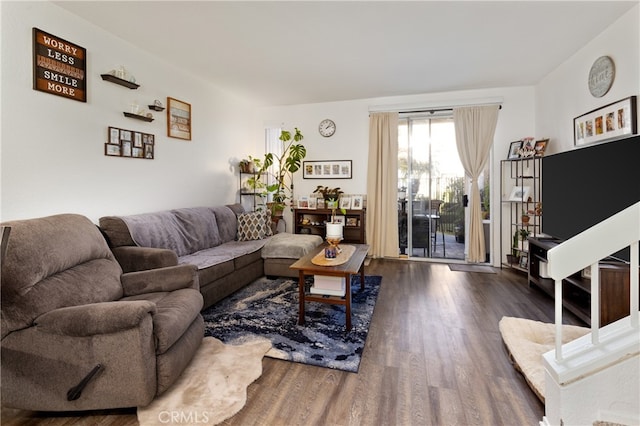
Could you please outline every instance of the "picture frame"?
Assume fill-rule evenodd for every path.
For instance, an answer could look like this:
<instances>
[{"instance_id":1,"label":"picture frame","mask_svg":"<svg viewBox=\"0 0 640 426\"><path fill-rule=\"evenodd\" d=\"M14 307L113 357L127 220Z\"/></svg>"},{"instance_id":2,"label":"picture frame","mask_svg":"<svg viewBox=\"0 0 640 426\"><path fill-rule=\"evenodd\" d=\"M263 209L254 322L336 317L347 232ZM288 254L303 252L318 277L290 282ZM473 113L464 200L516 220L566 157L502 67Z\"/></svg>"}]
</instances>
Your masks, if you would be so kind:
<instances>
[{"instance_id":1,"label":"picture frame","mask_svg":"<svg viewBox=\"0 0 640 426\"><path fill-rule=\"evenodd\" d=\"M346 222L346 219L344 215L336 215L334 218L333 224L334 223L339 223L343 225L344 226Z\"/></svg>"},{"instance_id":2,"label":"picture frame","mask_svg":"<svg viewBox=\"0 0 640 426\"><path fill-rule=\"evenodd\" d=\"M191 104L171 97L167 97L167 134L169 137L181 139L190 141L192 137L192 119Z\"/></svg>"},{"instance_id":3,"label":"picture frame","mask_svg":"<svg viewBox=\"0 0 640 426\"><path fill-rule=\"evenodd\" d=\"M358 218L356 217L347 217L345 226L350 227L357 227L358 225Z\"/></svg>"},{"instance_id":4,"label":"picture frame","mask_svg":"<svg viewBox=\"0 0 640 426\"><path fill-rule=\"evenodd\" d=\"M528 254L526 253L522 253L520 258L519 263L520 268L527 269L528 269Z\"/></svg>"},{"instance_id":5,"label":"picture frame","mask_svg":"<svg viewBox=\"0 0 640 426\"><path fill-rule=\"evenodd\" d=\"M544 156L544 155L549 139L543 139L535 142L534 147L535 155L536 157L540 157Z\"/></svg>"},{"instance_id":6,"label":"picture frame","mask_svg":"<svg viewBox=\"0 0 640 426\"><path fill-rule=\"evenodd\" d=\"M310 195L309 200L308 208L311 209L315 210L317 207L317 197L313 196L311 196Z\"/></svg>"},{"instance_id":7,"label":"picture frame","mask_svg":"<svg viewBox=\"0 0 640 426\"><path fill-rule=\"evenodd\" d=\"M106 145L105 143L105 156L116 156L120 157L121 155L121 149L120 145L111 144L107 143Z\"/></svg>"},{"instance_id":8,"label":"picture frame","mask_svg":"<svg viewBox=\"0 0 640 426\"><path fill-rule=\"evenodd\" d=\"M300 209L309 209L309 198L306 196L302 196L298 198L297 203L297 208Z\"/></svg>"},{"instance_id":9,"label":"picture frame","mask_svg":"<svg viewBox=\"0 0 640 426\"><path fill-rule=\"evenodd\" d=\"M513 201L526 202L528 199L530 194L531 188L530 186L519 186L515 185L512 189L510 194L508 198L509 201Z\"/></svg>"},{"instance_id":10,"label":"picture frame","mask_svg":"<svg viewBox=\"0 0 640 426\"><path fill-rule=\"evenodd\" d=\"M154 159L155 143L155 136L152 134L145 133L113 127L109 126L107 132L107 141L105 144L104 156L131 158L150 159Z\"/></svg>"},{"instance_id":11,"label":"picture frame","mask_svg":"<svg viewBox=\"0 0 640 426\"><path fill-rule=\"evenodd\" d=\"M42 92L86 103L87 99L87 52L85 48L54 35L34 27L32 28L33 36L33 90Z\"/></svg>"},{"instance_id":12,"label":"picture frame","mask_svg":"<svg viewBox=\"0 0 640 426\"><path fill-rule=\"evenodd\" d=\"M609 104L586 113L573 119L574 135L574 146L578 147L598 143L607 142L618 139L637 134L637 111L636 113L637 100L637 96L631 96Z\"/></svg>"},{"instance_id":13,"label":"picture frame","mask_svg":"<svg viewBox=\"0 0 640 426\"><path fill-rule=\"evenodd\" d=\"M352 160L334 160L328 161L322 160L324 161L303 161L303 179L352 179Z\"/></svg>"},{"instance_id":14,"label":"picture frame","mask_svg":"<svg viewBox=\"0 0 640 426\"><path fill-rule=\"evenodd\" d=\"M131 141L123 141L122 144L122 150L121 150L123 158L124 157L131 157L132 155L132 146Z\"/></svg>"},{"instance_id":15,"label":"picture frame","mask_svg":"<svg viewBox=\"0 0 640 426\"><path fill-rule=\"evenodd\" d=\"M351 198L351 209L354 210L362 210L363 208L363 195L353 195Z\"/></svg>"},{"instance_id":16,"label":"picture frame","mask_svg":"<svg viewBox=\"0 0 640 426\"><path fill-rule=\"evenodd\" d=\"M509 160L518 159L520 155L519 154L520 149L522 148L523 143L522 139L518 141L514 141L510 143L507 159Z\"/></svg>"},{"instance_id":17,"label":"picture frame","mask_svg":"<svg viewBox=\"0 0 640 426\"><path fill-rule=\"evenodd\" d=\"M347 196L341 196L340 199L339 207L340 209L344 209L346 210L351 209L351 197Z\"/></svg>"}]
</instances>

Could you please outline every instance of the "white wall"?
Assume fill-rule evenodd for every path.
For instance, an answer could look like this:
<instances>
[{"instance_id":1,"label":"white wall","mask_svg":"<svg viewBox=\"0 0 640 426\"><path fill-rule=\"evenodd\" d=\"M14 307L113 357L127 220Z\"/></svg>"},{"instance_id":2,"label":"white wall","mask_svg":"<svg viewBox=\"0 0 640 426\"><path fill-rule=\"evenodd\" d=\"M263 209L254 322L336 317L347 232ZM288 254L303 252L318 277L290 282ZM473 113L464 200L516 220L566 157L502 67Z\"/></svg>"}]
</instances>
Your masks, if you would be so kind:
<instances>
[{"instance_id":1,"label":"white wall","mask_svg":"<svg viewBox=\"0 0 640 426\"><path fill-rule=\"evenodd\" d=\"M586 45L540 82L536 88L536 135L552 137L548 147L548 153L555 153L573 149L573 119L583 114L632 95L638 95L640 91L640 28L639 24L640 6L636 6L624 15L591 42ZM607 55L613 59L615 66L615 80L609 92L601 98L595 98L590 94L587 81L591 66L598 57Z\"/></svg>"},{"instance_id":2,"label":"white wall","mask_svg":"<svg viewBox=\"0 0 640 426\"><path fill-rule=\"evenodd\" d=\"M249 143L247 121L251 111L250 106L182 70L177 69L49 2L0 2L2 13L2 62L1 197L0 216L2 220L22 219L64 212L83 213L95 222L103 215L139 213L170 208L235 203L238 184L236 169L237 157ZM32 26L87 48L87 102L83 103L32 90ZM192 141L166 137L166 113L154 113L155 121L149 123L124 117L122 113L133 100L144 106L159 98L166 105L167 95L192 104ZM109 126L155 134L155 160L106 157L104 151ZM130 90L101 80L100 75L121 64L130 70L141 86L138 90Z\"/></svg>"},{"instance_id":3,"label":"white wall","mask_svg":"<svg viewBox=\"0 0 640 426\"><path fill-rule=\"evenodd\" d=\"M256 112L253 140L257 140L263 127L283 125L287 128L299 127L305 136L304 144L307 149L307 160L353 160L353 179L345 180L304 180L301 171L294 176L294 184L297 196L310 194L317 185L340 186L347 194L366 194L366 189L369 123L369 108L395 110L414 106L434 107L467 104L475 104L498 99L502 101L502 108L499 114L492 157L493 171L492 181L498 185L493 193L493 209L492 216L496 221L499 216L499 204L500 160L505 159L510 142L528 136L533 136L535 120L534 113L534 87L516 87L475 90L454 92L378 98L338 102L263 108ZM327 138L320 136L317 129L320 121L325 118L331 118L336 124L337 130L333 137ZM493 253L499 253L499 230L495 229L493 241ZM260 152L261 146L255 146L256 152ZM496 254L494 264L500 260Z\"/></svg>"}]
</instances>

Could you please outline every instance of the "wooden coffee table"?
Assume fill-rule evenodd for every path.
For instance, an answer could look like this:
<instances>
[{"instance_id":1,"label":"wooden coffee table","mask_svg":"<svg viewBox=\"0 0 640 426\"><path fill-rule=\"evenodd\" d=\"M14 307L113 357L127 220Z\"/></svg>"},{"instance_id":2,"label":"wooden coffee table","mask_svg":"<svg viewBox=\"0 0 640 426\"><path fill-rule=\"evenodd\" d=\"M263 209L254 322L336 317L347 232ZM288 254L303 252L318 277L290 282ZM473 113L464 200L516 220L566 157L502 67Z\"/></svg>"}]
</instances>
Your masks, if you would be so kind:
<instances>
[{"instance_id":1,"label":"wooden coffee table","mask_svg":"<svg viewBox=\"0 0 640 426\"><path fill-rule=\"evenodd\" d=\"M290 268L299 271L299 315L298 324L305 324L305 302L315 302L332 304L345 305L346 309L346 327L347 331L351 331L351 275L360 273L360 290L364 290L365 273L364 266L364 262L369 246L365 244L348 244L354 246L356 250L346 263L334 266L322 266L311 263L311 259L328 245L323 244L306 255L291 265ZM343 297L316 295L305 292L305 275L317 275L339 277L344 277L346 282L345 296Z\"/></svg>"}]
</instances>

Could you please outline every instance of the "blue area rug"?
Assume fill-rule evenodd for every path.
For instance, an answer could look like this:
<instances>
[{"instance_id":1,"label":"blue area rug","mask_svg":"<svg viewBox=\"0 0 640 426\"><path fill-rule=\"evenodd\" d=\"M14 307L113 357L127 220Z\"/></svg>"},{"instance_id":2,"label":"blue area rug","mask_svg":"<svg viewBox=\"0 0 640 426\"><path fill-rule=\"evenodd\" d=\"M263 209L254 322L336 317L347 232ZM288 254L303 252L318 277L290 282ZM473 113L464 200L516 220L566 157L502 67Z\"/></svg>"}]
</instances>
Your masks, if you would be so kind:
<instances>
[{"instance_id":1,"label":"blue area rug","mask_svg":"<svg viewBox=\"0 0 640 426\"><path fill-rule=\"evenodd\" d=\"M284 278L270 279L263 277L207 309L203 313L206 328L205 335L214 337L228 344L238 344L264 337L271 341L273 347L265 356L307 364L357 373L382 279L378 276L365 276L365 290L360 291L360 276L352 276L352 331L345 332L345 306L311 302L306 303L305 325L297 325L299 304L297 280ZM313 279L309 277L306 285L310 286Z\"/></svg>"}]
</instances>

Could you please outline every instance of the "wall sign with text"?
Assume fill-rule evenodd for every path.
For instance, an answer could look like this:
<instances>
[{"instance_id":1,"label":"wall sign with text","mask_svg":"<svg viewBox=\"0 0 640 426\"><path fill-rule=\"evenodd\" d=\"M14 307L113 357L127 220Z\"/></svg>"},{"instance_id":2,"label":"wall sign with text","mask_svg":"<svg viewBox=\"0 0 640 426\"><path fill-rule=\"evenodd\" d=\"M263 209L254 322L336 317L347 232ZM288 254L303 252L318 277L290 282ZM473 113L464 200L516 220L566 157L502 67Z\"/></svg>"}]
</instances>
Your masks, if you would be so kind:
<instances>
[{"instance_id":1,"label":"wall sign with text","mask_svg":"<svg viewBox=\"0 0 640 426\"><path fill-rule=\"evenodd\" d=\"M43 31L33 27L33 89L83 102L86 102L86 49Z\"/></svg>"}]
</instances>

